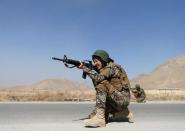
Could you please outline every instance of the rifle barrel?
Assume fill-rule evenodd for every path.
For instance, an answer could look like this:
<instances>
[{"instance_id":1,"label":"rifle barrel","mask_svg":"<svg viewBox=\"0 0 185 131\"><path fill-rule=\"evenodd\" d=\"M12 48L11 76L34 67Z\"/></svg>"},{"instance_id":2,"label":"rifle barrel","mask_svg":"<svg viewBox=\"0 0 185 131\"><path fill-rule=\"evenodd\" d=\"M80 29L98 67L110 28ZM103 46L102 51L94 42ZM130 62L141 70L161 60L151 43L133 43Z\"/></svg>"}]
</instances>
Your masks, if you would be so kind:
<instances>
[{"instance_id":1,"label":"rifle barrel","mask_svg":"<svg viewBox=\"0 0 185 131\"><path fill-rule=\"evenodd\" d=\"M57 57L52 57L53 61L54 60L64 61L64 59L56 58Z\"/></svg>"}]
</instances>

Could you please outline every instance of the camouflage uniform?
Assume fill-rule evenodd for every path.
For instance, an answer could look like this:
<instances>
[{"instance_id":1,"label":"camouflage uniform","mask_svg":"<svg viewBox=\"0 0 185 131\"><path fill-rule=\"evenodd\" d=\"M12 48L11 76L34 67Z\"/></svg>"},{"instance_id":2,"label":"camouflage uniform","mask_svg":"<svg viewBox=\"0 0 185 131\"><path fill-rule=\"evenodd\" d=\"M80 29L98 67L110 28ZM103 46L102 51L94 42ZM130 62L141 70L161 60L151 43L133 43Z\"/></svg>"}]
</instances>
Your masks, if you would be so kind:
<instances>
[{"instance_id":1,"label":"camouflage uniform","mask_svg":"<svg viewBox=\"0 0 185 131\"><path fill-rule=\"evenodd\" d=\"M135 100L139 103L144 102L146 102L145 99L146 99L146 95L144 91L144 89L140 88L140 85L136 85L136 87L132 89L132 93L133 93L135 98L137 99Z\"/></svg>"},{"instance_id":2,"label":"camouflage uniform","mask_svg":"<svg viewBox=\"0 0 185 131\"><path fill-rule=\"evenodd\" d=\"M83 67L83 71L87 73L90 77L92 80L95 87L96 93L96 108L101 108L105 110L105 114L107 118L109 113L113 113L125 110L127 112L126 114L127 116L129 112L127 106L129 105L130 101L130 84L126 73L121 66L113 63L108 63L107 65L98 72L94 70L90 70L89 68L85 67Z\"/></svg>"},{"instance_id":3,"label":"camouflage uniform","mask_svg":"<svg viewBox=\"0 0 185 131\"><path fill-rule=\"evenodd\" d=\"M126 73L120 65L115 64L113 59L110 58L108 53L106 51L102 50L96 50L92 56L92 58L97 66L97 70L90 69L84 66L82 68L85 73L91 78L95 87L96 93L96 98L95 113L90 113L92 114L96 114L84 121L85 126L90 127L103 127L107 124L106 123L105 121L109 118L109 114L111 113L113 117L122 116L127 117L129 122L133 122L132 118L132 114L127 108L130 102L130 84Z\"/></svg>"}]
</instances>

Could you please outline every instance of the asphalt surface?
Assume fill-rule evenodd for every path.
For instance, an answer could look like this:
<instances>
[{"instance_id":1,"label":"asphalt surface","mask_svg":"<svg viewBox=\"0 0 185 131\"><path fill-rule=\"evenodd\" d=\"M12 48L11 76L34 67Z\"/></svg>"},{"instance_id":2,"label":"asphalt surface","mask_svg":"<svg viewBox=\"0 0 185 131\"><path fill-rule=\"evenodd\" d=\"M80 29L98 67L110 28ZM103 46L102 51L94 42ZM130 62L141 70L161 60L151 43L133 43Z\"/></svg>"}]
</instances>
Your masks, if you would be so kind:
<instances>
[{"instance_id":1,"label":"asphalt surface","mask_svg":"<svg viewBox=\"0 0 185 131\"><path fill-rule=\"evenodd\" d=\"M76 130L83 131L90 130L106 130L110 131L114 130L135 131L146 131L150 130L155 131L185 131L185 102L171 102L149 103L142 104L132 103L129 107L133 113L135 122L133 124L123 121L115 121L107 124L106 127L100 128L85 128L83 122L83 118L87 117L92 110L95 103L79 103L67 102L69 103L64 102L58 103L60 102L51 103L53 102L45 103L39 102L37 103L0 103L0 131L67 131Z\"/></svg>"}]
</instances>

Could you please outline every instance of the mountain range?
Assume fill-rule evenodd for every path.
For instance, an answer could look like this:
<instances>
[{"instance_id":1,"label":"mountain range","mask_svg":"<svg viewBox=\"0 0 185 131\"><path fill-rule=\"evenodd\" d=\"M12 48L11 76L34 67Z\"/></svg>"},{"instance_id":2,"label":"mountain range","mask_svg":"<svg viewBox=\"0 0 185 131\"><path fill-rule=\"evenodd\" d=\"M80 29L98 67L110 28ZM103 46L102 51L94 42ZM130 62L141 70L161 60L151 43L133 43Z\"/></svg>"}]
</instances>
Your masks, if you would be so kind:
<instances>
[{"instance_id":1,"label":"mountain range","mask_svg":"<svg viewBox=\"0 0 185 131\"><path fill-rule=\"evenodd\" d=\"M185 56L178 56L178 57L171 59L156 67L154 70L147 74L142 74L131 80L130 79L132 87L136 84L140 84L144 89L185 89ZM88 88L88 86L82 83L77 82L69 80L59 79L47 79L49 80L44 80L36 83L29 86L18 86L10 88L12 89L29 89L48 90L64 90L68 89L72 90L81 89L79 90L94 89L92 88Z\"/></svg>"},{"instance_id":2,"label":"mountain range","mask_svg":"<svg viewBox=\"0 0 185 131\"><path fill-rule=\"evenodd\" d=\"M136 85L134 84L139 84L145 89L185 89L185 56L178 56L178 57L171 59L158 66L151 72L147 74L143 74L131 80L132 86Z\"/></svg>"}]
</instances>

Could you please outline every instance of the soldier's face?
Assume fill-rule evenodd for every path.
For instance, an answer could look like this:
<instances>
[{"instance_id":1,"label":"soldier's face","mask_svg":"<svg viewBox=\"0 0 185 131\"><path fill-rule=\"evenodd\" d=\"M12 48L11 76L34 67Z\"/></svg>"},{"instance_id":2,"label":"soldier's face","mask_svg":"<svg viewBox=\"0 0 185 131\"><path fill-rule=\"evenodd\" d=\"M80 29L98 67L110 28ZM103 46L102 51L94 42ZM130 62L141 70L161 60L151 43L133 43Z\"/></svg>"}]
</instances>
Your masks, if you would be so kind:
<instances>
[{"instance_id":1,"label":"soldier's face","mask_svg":"<svg viewBox=\"0 0 185 131\"><path fill-rule=\"evenodd\" d=\"M102 67L102 65L101 61L100 61L97 59L93 59L94 64L99 71Z\"/></svg>"}]
</instances>

